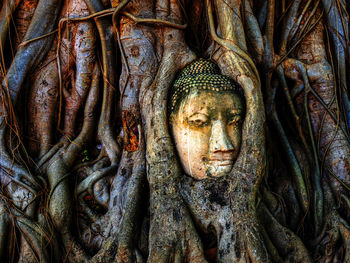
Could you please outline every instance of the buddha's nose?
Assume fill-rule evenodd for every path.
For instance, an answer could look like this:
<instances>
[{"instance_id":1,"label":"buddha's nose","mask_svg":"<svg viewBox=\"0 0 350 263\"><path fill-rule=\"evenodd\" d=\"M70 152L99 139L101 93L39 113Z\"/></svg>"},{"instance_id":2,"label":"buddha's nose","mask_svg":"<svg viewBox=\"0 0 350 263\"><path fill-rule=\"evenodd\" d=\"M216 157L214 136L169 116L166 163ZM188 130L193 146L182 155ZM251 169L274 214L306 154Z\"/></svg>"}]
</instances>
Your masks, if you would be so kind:
<instances>
[{"instance_id":1,"label":"buddha's nose","mask_svg":"<svg viewBox=\"0 0 350 263\"><path fill-rule=\"evenodd\" d=\"M221 120L215 120L212 126L211 131L211 135L209 144L209 149L210 153L214 154L220 152L230 153L234 151L234 146L227 132L224 122Z\"/></svg>"}]
</instances>

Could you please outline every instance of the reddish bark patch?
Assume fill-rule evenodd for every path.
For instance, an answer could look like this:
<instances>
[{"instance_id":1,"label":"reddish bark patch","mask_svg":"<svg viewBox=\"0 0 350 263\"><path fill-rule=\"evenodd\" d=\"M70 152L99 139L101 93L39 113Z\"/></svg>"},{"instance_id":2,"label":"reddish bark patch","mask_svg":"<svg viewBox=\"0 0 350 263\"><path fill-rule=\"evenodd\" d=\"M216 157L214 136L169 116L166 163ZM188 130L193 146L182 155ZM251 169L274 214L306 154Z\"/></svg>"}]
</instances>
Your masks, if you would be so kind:
<instances>
[{"instance_id":1,"label":"reddish bark patch","mask_svg":"<svg viewBox=\"0 0 350 263\"><path fill-rule=\"evenodd\" d=\"M123 146L124 150L131 152L137 151L139 148L139 138L138 125L140 122L138 118L132 112L128 111L123 111L122 116L122 122L124 133L124 144Z\"/></svg>"},{"instance_id":2,"label":"reddish bark patch","mask_svg":"<svg viewBox=\"0 0 350 263\"><path fill-rule=\"evenodd\" d=\"M32 8L36 6L37 2L36 0L25 0L24 3L24 5L30 8Z\"/></svg>"}]
</instances>

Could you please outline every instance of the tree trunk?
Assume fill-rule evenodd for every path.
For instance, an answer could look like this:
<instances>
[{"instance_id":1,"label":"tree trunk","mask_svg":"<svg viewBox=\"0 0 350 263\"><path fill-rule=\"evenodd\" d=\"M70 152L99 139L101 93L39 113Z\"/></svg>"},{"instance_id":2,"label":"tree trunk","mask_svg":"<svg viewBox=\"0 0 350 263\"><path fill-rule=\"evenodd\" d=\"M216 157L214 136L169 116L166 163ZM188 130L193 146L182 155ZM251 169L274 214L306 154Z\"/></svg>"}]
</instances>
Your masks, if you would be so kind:
<instances>
[{"instance_id":1,"label":"tree trunk","mask_svg":"<svg viewBox=\"0 0 350 263\"><path fill-rule=\"evenodd\" d=\"M277 1L273 0L144 0L4 0L0 5L0 48L1 68L0 111L0 257L3 262L290 262L350 262L350 143L350 112L347 74L350 54L349 37L349 3L342 0ZM174 82L187 67L205 58L218 66L220 72L241 89L244 95L245 114L241 130L241 145L231 171L222 177L199 180L186 173L169 125L170 103Z\"/></svg>"}]
</instances>

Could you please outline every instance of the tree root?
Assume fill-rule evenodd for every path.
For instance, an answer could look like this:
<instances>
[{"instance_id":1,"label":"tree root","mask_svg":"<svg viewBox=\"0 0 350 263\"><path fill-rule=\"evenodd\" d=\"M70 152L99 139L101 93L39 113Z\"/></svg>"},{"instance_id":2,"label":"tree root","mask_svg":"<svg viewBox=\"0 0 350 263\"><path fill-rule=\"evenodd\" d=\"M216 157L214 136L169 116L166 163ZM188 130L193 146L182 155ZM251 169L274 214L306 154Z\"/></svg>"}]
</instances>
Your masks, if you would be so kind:
<instances>
[{"instance_id":1,"label":"tree root","mask_svg":"<svg viewBox=\"0 0 350 263\"><path fill-rule=\"evenodd\" d=\"M88 193L94 197L95 201L101 205L102 206L106 207L108 203L107 200L104 202L99 202L99 198L95 196L95 194L94 187L96 182L109 175L114 173L117 170L118 166L116 165L111 165L111 166L97 170L91 174L79 184L76 191L78 196L87 191L88 191Z\"/></svg>"},{"instance_id":2,"label":"tree root","mask_svg":"<svg viewBox=\"0 0 350 263\"><path fill-rule=\"evenodd\" d=\"M50 49L53 37L48 37L48 38L40 40L25 47L20 47L8 71L5 79L2 85L4 87L8 87L9 91L9 96L14 104L15 103L20 89L22 86L25 78L31 70L33 70L44 57ZM54 23L50 23L56 20L60 11L61 1L57 0L51 0L47 2L40 1L37 7L33 18L31 24L28 29L24 41L53 31Z\"/></svg>"},{"instance_id":3,"label":"tree root","mask_svg":"<svg viewBox=\"0 0 350 263\"><path fill-rule=\"evenodd\" d=\"M61 12L61 0L40 0L24 41L18 46L28 25L14 25L20 32L19 36L10 36L10 22L29 18L16 11L19 0L5 0L0 11L1 90L0 141L0 179L3 186L0 207L0 258L25 262L49 261L90 262L203 262L215 260L219 262L331 262L350 261L349 191L350 187L347 160L350 139L346 125L340 116L343 111L349 125L346 68L349 39L347 10L350 6L342 0L275 1L223 0L190 1L172 0L125 0L121 1L85 0L89 11L81 0L68 0ZM219 65L221 71L239 84L244 89L247 111L243 125L241 150L229 176L211 182L195 181L183 175L168 128L167 105L169 90L178 71L197 57L187 46L193 40L198 55L206 54ZM23 97L29 103L29 126L26 117L16 119L16 106ZM326 52L323 34L323 23L327 21L335 52ZM265 94L268 117L275 129L266 129L262 90ZM15 40L17 46L6 46L6 50L17 49L14 58L4 55L4 43ZM285 154L278 155L280 151L273 137L278 134ZM46 55L58 30L58 46ZM264 69L265 83L261 84L259 71L254 63ZM21 2L35 10L37 0ZM58 132L54 128L58 101L59 97ZM265 131L269 132L268 149L274 154L266 153ZM273 175L260 188L267 170ZM58 55L58 72L52 56L56 50ZM64 15L55 31L56 21L60 12ZM120 72L117 66L121 66L119 92L116 83ZM26 98L28 85L32 85L29 99ZM36 166L29 157L40 158ZM20 124L30 128L28 132L19 128ZM274 36L274 30L281 30L281 36ZM115 61L119 51L123 60ZM295 81L293 89L289 90L290 81ZM32 78L27 76L35 70L37 74ZM342 103L338 104L338 95L342 95ZM97 85L103 81L103 92ZM315 251L312 259L308 249ZM120 51L114 47L118 40ZM36 69L43 57L42 67ZM12 248L12 256L5 255ZM24 149L29 144L29 155ZM260 16L254 16L259 7ZM317 166L311 174L312 165ZM99 79L100 70L104 78ZM258 191L263 190L262 199ZM329 179L330 187L324 182ZM217 199L210 199L212 193Z\"/></svg>"},{"instance_id":4,"label":"tree root","mask_svg":"<svg viewBox=\"0 0 350 263\"><path fill-rule=\"evenodd\" d=\"M286 260L283 262L314 262L311 257L309 251L305 247L303 243L299 237L295 235L292 231L280 225L265 206L262 202L258 207L259 218L261 219L262 223L266 230L270 239L279 252L281 257Z\"/></svg>"},{"instance_id":5,"label":"tree root","mask_svg":"<svg viewBox=\"0 0 350 263\"><path fill-rule=\"evenodd\" d=\"M149 242L149 251L148 262L162 262L177 261L205 262L201 244L189 214L181 199L176 192L177 186L177 181L181 173L179 165L174 155L174 149L167 129L166 110L166 103L152 103L152 101L166 102L171 83L177 71L193 60L195 56L183 42L183 34L176 29L164 28L161 36L164 41L163 52L163 56L158 71L157 75L151 87L146 90L141 90L140 95L142 99L140 102L142 116L145 120L146 158L148 166L147 173L151 194L150 200L151 220ZM172 10L169 18L177 21L181 17L179 7L172 1L157 1L157 19L163 19L162 15L163 10ZM164 212L168 215L164 221ZM163 229L167 231L161 231Z\"/></svg>"},{"instance_id":6,"label":"tree root","mask_svg":"<svg viewBox=\"0 0 350 263\"><path fill-rule=\"evenodd\" d=\"M115 93L115 66L116 64L114 60L115 56L113 56L114 52L113 35L111 25L108 20L103 18L95 20L101 41L102 51L102 61L104 85L103 91L102 110L99 122L98 133L99 138L103 145L112 164L119 163L120 148L113 135L112 128L112 112L113 100ZM102 4L97 0L85 0L91 13L94 13L103 10Z\"/></svg>"},{"instance_id":7,"label":"tree root","mask_svg":"<svg viewBox=\"0 0 350 263\"><path fill-rule=\"evenodd\" d=\"M9 228L10 222L10 220L8 212L2 199L0 201L0 247L0 258L6 259L7 251L9 236L9 232L10 226Z\"/></svg>"},{"instance_id":8,"label":"tree root","mask_svg":"<svg viewBox=\"0 0 350 263\"><path fill-rule=\"evenodd\" d=\"M3 53L7 36L8 31L10 24L11 18L17 7L21 1L21 0L12 1L10 0L5 0L5 1L2 5L0 12L0 52Z\"/></svg>"}]
</instances>

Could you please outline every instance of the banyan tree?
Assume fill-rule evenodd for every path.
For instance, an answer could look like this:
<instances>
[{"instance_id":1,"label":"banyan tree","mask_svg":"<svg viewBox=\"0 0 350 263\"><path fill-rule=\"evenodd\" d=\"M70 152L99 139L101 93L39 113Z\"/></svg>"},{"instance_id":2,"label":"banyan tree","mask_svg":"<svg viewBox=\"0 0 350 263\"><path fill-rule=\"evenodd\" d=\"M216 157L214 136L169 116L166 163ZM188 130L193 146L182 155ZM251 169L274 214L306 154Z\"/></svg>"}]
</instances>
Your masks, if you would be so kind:
<instances>
[{"instance_id":1,"label":"banyan tree","mask_svg":"<svg viewBox=\"0 0 350 263\"><path fill-rule=\"evenodd\" d=\"M350 139L349 62L350 54L349 19L350 3L343 0L31 0L3 0L0 5L0 251L0 262L325 262L350 262Z\"/></svg>"}]
</instances>

